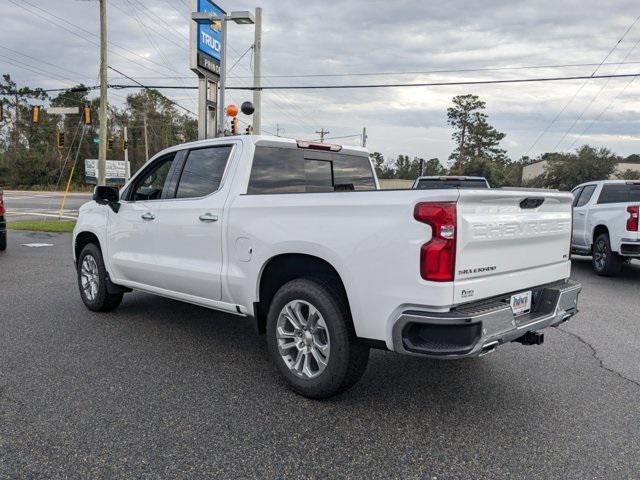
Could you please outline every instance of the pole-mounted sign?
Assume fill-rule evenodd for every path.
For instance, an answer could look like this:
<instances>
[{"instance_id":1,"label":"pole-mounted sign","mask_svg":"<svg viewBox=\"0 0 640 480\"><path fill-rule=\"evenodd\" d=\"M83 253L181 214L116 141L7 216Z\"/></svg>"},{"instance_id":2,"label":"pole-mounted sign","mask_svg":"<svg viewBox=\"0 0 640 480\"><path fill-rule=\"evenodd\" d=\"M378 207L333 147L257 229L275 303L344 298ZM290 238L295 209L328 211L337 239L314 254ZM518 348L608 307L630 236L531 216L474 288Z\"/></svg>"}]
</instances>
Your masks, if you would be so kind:
<instances>
[{"instance_id":1,"label":"pole-mounted sign","mask_svg":"<svg viewBox=\"0 0 640 480\"><path fill-rule=\"evenodd\" d=\"M197 75L199 79L198 139L203 139L217 136L217 108L218 86L220 77L223 46L222 26L220 22L210 22L192 21L190 27L190 67ZM198 14L214 15L222 17L227 13L211 0L191 0L192 12Z\"/></svg>"},{"instance_id":2,"label":"pole-mounted sign","mask_svg":"<svg viewBox=\"0 0 640 480\"><path fill-rule=\"evenodd\" d=\"M212 74L217 78L220 74L220 66L222 54L222 22L191 22L191 68L194 72L199 73ZM204 13L221 17L227 13L220 7L210 0L192 0L194 12Z\"/></svg>"}]
</instances>

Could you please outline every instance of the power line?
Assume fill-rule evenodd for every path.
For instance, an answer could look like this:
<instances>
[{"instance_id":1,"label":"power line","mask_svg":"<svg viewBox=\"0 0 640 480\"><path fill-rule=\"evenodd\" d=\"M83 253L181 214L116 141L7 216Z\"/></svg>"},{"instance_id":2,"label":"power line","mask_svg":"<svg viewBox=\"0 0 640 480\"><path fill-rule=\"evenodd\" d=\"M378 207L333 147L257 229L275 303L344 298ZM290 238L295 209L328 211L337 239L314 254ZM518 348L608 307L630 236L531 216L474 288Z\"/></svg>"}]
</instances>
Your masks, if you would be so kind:
<instances>
[{"instance_id":1,"label":"power line","mask_svg":"<svg viewBox=\"0 0 640 480\"><path fill-rule=\"evenodd\" d=\"M640 20L640 16L638 16L620 38L594 70L591 76L584 79L588 81L583 82L573 95L547 126L545 128L536 139L523 156L527 156L530 152L544 135L559 118L587 84L591 78L597 78L596 75L598 71L604 64L610 56L620 44L635 25Z\"/></svg>"},{"instance_id":2,"label":"power line","mask_svg":"<svg viewBox=\"0 0 640 480\"><path fill-rule=\"evenodd\" d=\"M457 86L480 85L503 84L532 83L593 79L626 78L640 76L640 73L627 73L623 74L582 75L578 76L548 77L531 78L483 80L476 80L449 82L394 83L384 84L331 85L321 85L299 86L292 85L274 86L264 86L258 87L246 86L225 87L229 90L247 90L252 91L257 89L264 90L300 90L323 89L354 89L377 88L433 87L444 86ZM197 89L197 86L155 85L150 85L146 88L167 89ZM111 85L112 88L137 88L136 86L130 85Z\"/></svg>"},{"instance_id":3,"label":"power line","mask_svg":"<svg viewBox=\"0 0 640 480\"><path fill-rule=\"evenodd\" d=\"M582 64L557 64L541 65L506 67L466 68L446 70L411 71L389 72L359 72L335 74L301 74L279 75L262 75L259 79L287 78L340 77L360 76L405 75L431 74L438 73L468 73L488 71L514 70L568 68L596 66L600 64L592 63L584 63ZM192 79L192 76L139 76L138 78L146 80L171 80ZM626 62L606 62L601 66L636 65L640 64L640 62L634 61L628 61ZM229 79L254 79L253 75L233 75L226 77Z\"/></svg>"},{"instance_id":4,"label":"power line","mask_svg":"<svg viewBox=\"0 0 640 480\"><path fill-rule=\"evenodd\" d=\"M582 119L584 115L591 106L605 89L609 83L611 79L607 79L595 96L592 97L590 101L583 109L577 118L573 122L569 128L562 136L556 144L552 150L556 151L560 145L568 135L573 129L578 122ZM640 39L638 39L624 57L625 61L637 47L640 43ZM618 71L620 67L618 66L614 72L614 73Z\"/></svg>"},{"instance_id":5,"label":"power line","mask_svg":"<svg viewBox=\"0 0 640 480\"><path fill-rule=\"evenodd\" d=\"M376 88L432 87L445 86L485 85L498 84L535 83L547 82L579 80L586 79L602 79L639 77L640 73L627 73L623 74L608 74L589 76L572 76L494 80L465 81L451 82L407 83L381 84L341 85L288 86L237 87L226 87L230 90L254 90L258 88L264 90L294 90L317 89L353 89ZM110 66L109 68L115 71L121 75L135 82L137 85L109 84L109 88L118 89L145 88L146 89L163 89L194 90L199 87L196 86L156 85L144 85L131 77ZM100 87L95 85L84 87L89 90L93 90ZM44 91L60 91L68 89L47 89Z\"/></svg>"},{"instance_id":6,"label":"power line","mask_svg":"<svg viewBox=\"0 0 640 480\"><path fill-rule=\"evenodd\" d=\"M614 103L627 89L638 77L634 77L629 80L624 86L615 96L605 108L592 120L574 140L572 144L570 145L569 150L573 148L580 138L584 136L587 131L591 129L591 128L603 115Z\"/></svg>"},{"instance_id":7,"label":"power line","mask_svg":"<svg viewBox=\"0 0 640 480\"><path fill-rule=\"evenodd\" d=\"M108 68L123 76L136 83L138 87L148 90L153 89L156 87L151 87L143 85L143 84L131 77L118 70L111 66L108 66ZM190 110L174 101L164 96L163 97L172 104L180 108L197 117L196 113ZM109 87L115 88L113 85ZM181 88L187 88L186 86Z\"/></svg>"},{"instance_id":8,"label":"power line","mask_svg":"<svg viewBox=\"0 0 640 480\"><path fill-rule=\"evenodd\" d=\"M272 75L264 75L259 78L313 78L336 77L373 76L421 75L447 73L467 73L497 71L524 70L588 67L601 65L595 63L581 63L577 64L558 64L498 67L472 67L464 68L442 69L411 71L394 71L372 72L353 72L330 74L294 74ZM640 63L635 61L627 62L606 62L600 66L631 65L636 65ZM239 79L244 78L254 78L251 76L231 76L227 78Z\"/></svg>"},{"instance_id":9,"label":"power line","mask_svg":"<svg viewBox=\"0 0 640 480\"><path fill-rule=\"evenodd\" d=\"M29 5L31 8L36 9L51 17L56 19L84 32L92 37L99 38L99 35L86 29L40 7L31 3L27 0L23 0L23 5L15 0L7 0L20 8L33 14L35 12L24 5L25 4ZM45 19L40 14L35 13L36 17L49 24L53 24L62 29L93 45L99 46L99 43L95 40L79 34L78 32L54 21ZM180 73L168 67L137 53L134 51L108 40L109 45L113 46L137 57L145 61L167 69L175 73ZM136 63L136 66L141 67L156 73L162 74L162 72L145 65L141 65L138 61L127 57L120 53L109 49L111 53L124 59L129 62Z\"/></svg>"}]
</instances>

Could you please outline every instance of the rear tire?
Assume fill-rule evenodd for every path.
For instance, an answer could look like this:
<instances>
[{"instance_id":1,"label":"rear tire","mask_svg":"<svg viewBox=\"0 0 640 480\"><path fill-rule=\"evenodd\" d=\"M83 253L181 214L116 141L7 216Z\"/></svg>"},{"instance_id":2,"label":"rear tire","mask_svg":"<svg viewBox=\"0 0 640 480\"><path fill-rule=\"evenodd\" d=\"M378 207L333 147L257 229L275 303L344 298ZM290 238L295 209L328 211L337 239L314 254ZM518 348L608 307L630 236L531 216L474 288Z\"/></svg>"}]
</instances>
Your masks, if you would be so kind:
<instances>
[{"instance_id":1,"label":"rear tire","mask_svg":"<svg viewBox=\"0 0 640 480\"><path fill-rule=\"evenodd\" d=\"M623 263L623 258L615 252L611 250L610 240L608 234L604 233L597 237L592 248L592 263L594 271L599 275L604 276L615 276L621 273Z\"/></svg>"},{"instance_id":2,"label":"rear tire","mask_svg":"<svg viewBox=\"0 0 640 480\"><path fill-rule=\"evenodd\" d=\"M329 283L325 283L317 279L295 279L282 286L275 295L271 303L267 317L267 341L270 354L275 365L293 391L308 398L320 399L327 398L347 389L356 383L365 372L369 356L369 347L358 343L351 321L346 298Z\"/></svg>"},{"instance_id":3,"label":"rear tire","mask_svg":"<svg viewBox=\"0 0 640 480\"><path fill-rule=\"evenodd\" d=\"M7 234L6 230L2 232L0 232L0 251L5 251L7 247Z\"/></svg>"},{"instance_id":4,"label":"rear tire","mask_svg":"<svg viewBox=\"0 0 640 480\"><path fill-rule=\"evenodd\" d=\"M105 312L110 311L119 306L123 298L123 293L109 293L107 288L108 278L108 274L105 267L100 249L97 245L90 243L84 247L78 258L77 267L77 278L81 297L86 307L90 310L98 312Z\"/></svg>"}]
</instances>

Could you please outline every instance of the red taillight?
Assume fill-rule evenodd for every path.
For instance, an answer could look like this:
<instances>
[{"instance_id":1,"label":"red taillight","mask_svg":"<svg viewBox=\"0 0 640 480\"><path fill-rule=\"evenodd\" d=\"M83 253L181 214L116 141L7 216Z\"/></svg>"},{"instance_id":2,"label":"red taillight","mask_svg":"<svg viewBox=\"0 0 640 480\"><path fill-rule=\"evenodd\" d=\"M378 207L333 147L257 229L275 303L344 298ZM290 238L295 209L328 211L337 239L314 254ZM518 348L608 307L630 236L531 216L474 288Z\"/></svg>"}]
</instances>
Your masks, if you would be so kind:
<instances>
[{"instance_id":1,"label":"red taillight","mask_svg":"<svg viewBox=\"0 0 640 480\"><path fill-rule=\"evenodd\" d=\"M456 245L455 235L456 227L456 202L441 202L437 203L418 203L414 210L414 218L418 221L430 225L432 229L432 239L421 247L420 268L422 278L429 281L448 282L454 280Z\"/></svg>"},{"instance_id":2,"label":"red taillight","mask_svg":"<svg viewBox=\"0 0 640 480\"><path fill-rule=\"evenodd\" d=\"M626 208L630 216L627 221L626 227L627 231L638 232L640 207L638 206L630 206Z\"/></svg>"},{"instance_id":3,"label":"red taillight","mask_svg":"<svg viewBox=\"0 0 640 480\"><path fill-rule=\"evenodd\" d=\"M1 191L0 193L0 216L4 216L5 212L5 209L3 197L3 193Z\"/></svg>"}]
</instances>

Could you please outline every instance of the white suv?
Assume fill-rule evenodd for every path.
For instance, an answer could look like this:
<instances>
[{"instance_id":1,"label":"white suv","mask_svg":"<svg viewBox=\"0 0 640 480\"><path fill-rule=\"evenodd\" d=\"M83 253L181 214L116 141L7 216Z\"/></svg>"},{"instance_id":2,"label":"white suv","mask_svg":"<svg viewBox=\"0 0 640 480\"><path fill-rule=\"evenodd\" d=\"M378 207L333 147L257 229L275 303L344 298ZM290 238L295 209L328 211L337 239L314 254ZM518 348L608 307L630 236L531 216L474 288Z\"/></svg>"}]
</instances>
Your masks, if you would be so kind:
<instances>
[{"instance_id":1,"label":"white suv","mask_svg":"<svg viewBox=\"0 0 640 480\"><path fill-rule=\"evenodd\" d=\"M584 183L571 190L574 197L574 212L572 242L572 252L577 254L592 255L593 269L600 275L615 275L620 273L623 263L632 258L640 258L640 238L638 234L638 220L640 205L640 181L608 180Z\"/></svg>"}]
</instances>

